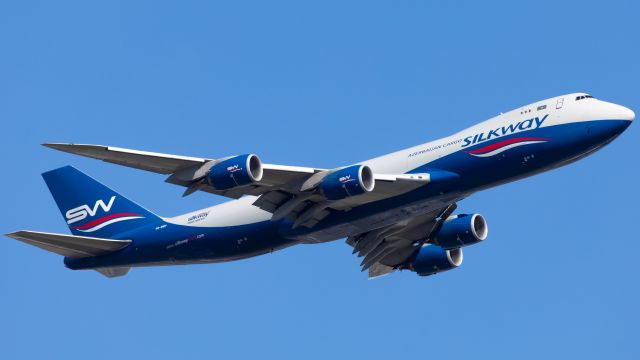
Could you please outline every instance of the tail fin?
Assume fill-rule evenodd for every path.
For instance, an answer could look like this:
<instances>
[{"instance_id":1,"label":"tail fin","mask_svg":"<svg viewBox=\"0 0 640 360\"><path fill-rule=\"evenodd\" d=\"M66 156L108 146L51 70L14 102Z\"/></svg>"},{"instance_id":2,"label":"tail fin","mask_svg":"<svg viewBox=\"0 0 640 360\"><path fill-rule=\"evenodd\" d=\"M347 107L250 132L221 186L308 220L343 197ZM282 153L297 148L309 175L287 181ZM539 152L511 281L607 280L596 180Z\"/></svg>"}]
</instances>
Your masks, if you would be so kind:
<instances>
[{"instance_id":1,"label":"tail fin","mask_svg":"<svg viewBox=\"0 0 640 360\"><path fill-rule=\"evenodd\" d=\"M126 198L73 167L65 166L42 174L44 179L73 235L79 235L106 238L112 238L118 234L146 225L162 222L158 216Z\"/></svg>"}]
</instances>

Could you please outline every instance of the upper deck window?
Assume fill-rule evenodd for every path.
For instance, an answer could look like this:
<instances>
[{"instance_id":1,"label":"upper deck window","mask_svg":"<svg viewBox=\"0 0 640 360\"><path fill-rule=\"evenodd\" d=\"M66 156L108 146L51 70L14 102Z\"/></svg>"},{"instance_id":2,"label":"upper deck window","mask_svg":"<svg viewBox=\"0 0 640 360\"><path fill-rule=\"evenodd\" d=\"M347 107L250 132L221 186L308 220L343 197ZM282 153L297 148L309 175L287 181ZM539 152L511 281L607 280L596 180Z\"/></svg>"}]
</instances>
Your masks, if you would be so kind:
<instances>
[{"instance_id":1,"label":"upper deck window","mask_svg":"<svg viewBox=\"0 0 640 360\"><path fill-rule=\"evenodd\" d=\"M580 95L582 96L577 96L575 100L578 101L580 100L589 98L593 98L593 96L589 95Z\"/></svg>"}]
</instances>

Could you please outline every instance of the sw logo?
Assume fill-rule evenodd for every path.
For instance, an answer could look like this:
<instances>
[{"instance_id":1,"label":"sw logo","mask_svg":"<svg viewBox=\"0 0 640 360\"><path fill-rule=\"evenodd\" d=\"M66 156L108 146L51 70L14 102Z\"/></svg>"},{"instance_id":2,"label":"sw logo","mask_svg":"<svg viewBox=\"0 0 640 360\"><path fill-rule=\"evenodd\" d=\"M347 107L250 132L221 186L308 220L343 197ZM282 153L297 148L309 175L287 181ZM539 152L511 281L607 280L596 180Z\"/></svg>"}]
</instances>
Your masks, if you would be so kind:
<instances>
[{"instance_id":1,"label":"sw logo","mask_svg":"<svg viewBox=\"0 0 640 360\"><path fill-rule=\"evenodd\" d=\"M77 222L83 220L88 217L94 217L100 208L106 213L110 211L115 201L116 196L112 196L107 203L100 199L96 201L93 208L86 204L80 206L69 210L65 214L65 216L69 225ZM73 229L84 232L93 232L103 228L111 224L123 221L141 218L144 218L140 214L130 213L117 213L104 216L100 218L78 226L73 226Z\"/></svg>"},{"instance_id":2,"label":"sw logo","mask_svg":"<svg viewBox=\"0 0 640 360\"><path fill-rule=\"evenodd\" d=\"M117 196L112 196L106 205L103 200L97 200L92 210L87 204L68 210L65 215L67 219L67 223L71 224L84 219L88 216L95 216L100 206L104 212L109 212Z\"/></svg>"},{"instance_id":3,"label":"sw logo","mask_svg":"<svg viewBox=\"0 0 640 360\"><path fill-rule=\"evenodd\" d=\"M355 179L352 179L351 175L347 175L347 176L340 177L338 180L343 184L351 181Z\"/></svg>"}]
</instances>

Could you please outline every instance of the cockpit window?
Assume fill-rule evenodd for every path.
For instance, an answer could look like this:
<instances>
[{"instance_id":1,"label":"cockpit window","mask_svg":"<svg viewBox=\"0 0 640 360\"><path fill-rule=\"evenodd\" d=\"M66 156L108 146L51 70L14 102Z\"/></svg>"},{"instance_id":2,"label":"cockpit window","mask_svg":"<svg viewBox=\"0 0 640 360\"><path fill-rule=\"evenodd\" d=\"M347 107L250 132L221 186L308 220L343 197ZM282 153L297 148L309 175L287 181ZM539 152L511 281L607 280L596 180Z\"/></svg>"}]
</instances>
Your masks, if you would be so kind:
<instances>
[{"instance_id":1,"label":"cockpit window","mask_svg":"<svg viewBox=\"0 0 640 360\"><path fill-rule=\"evenodd\" d=\"M575 100L578 101L580 100L589 98L593 98L593 96L589 95L580 95L582 96L577 96Z\"/></svg>"}]
</instances>

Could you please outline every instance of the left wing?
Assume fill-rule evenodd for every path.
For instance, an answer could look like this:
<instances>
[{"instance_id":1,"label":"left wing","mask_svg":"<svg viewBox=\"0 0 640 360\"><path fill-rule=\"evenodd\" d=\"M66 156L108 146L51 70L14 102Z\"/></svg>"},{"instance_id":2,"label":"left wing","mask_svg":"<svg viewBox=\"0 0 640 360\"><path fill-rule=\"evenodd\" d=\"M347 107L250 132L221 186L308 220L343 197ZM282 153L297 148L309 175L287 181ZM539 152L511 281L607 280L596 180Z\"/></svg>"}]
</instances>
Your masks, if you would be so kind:
<instances>
[{"instance_id":1,"label":"left wing","mask_svg":"<svg viewBox=\"0 0 640 360\"><path fill-rule=\"evenodd\" d=\"M457 206L454 202L443 208L385 227L349 237L346 241L353 249L353 253L363 258L361 263L362 271L369 270L369 279L385 275L399 268L410 259L423 244L429 241L439 230L443 223L455 210Z\"/></svg>"},{"instance_id":2,"label":"left wing","mask_svg":"<svg viewBox=\"0 0 640 360\"><path fill-rule=\"evenodd\" d=\"M323 169L318 169L305 167L261 164L264 173L260 182L230 189L217 189L205 182L199 182L213 166L230 158L216 159L183 156L121 148L109 146L84 144L46 143L44 146L65 152L101 160L107 162L166 175L171 175L165 180L170 183L187 187L184 196L189 195L195 191L200 190L236 199L244 195L253 195L258 196L275 188L281 188L286 184L293 184L302 182L315 173L323 171Z\"/></svg>"},{"instance_id":3,"label":"left wing","mask_svg":"<svg viewBox=\"0 0 640 360\"><path fill-rule=\"evenodd\" d=\"M246 195L259 196L253 204L264 210L273 213L273 220L287 218L294 221L294 227L301 226L312 227L334 211L345 211L358 206L407 192L429 183L431 179L431 174L374 174L367 166L359 165L328 170L315 168L266 164L261 163L257 156L252 154L216 159L192 157L134 150L100 145L51 143L42 145L58 150L102 160L108 162L167 175L166 182L186 187L184 197L196 191L203 191L236 199ZM331 180L332 187L323 186ZM363 182L362 177L367 177L368 183Z\"/></svg>"}]
</instances>

